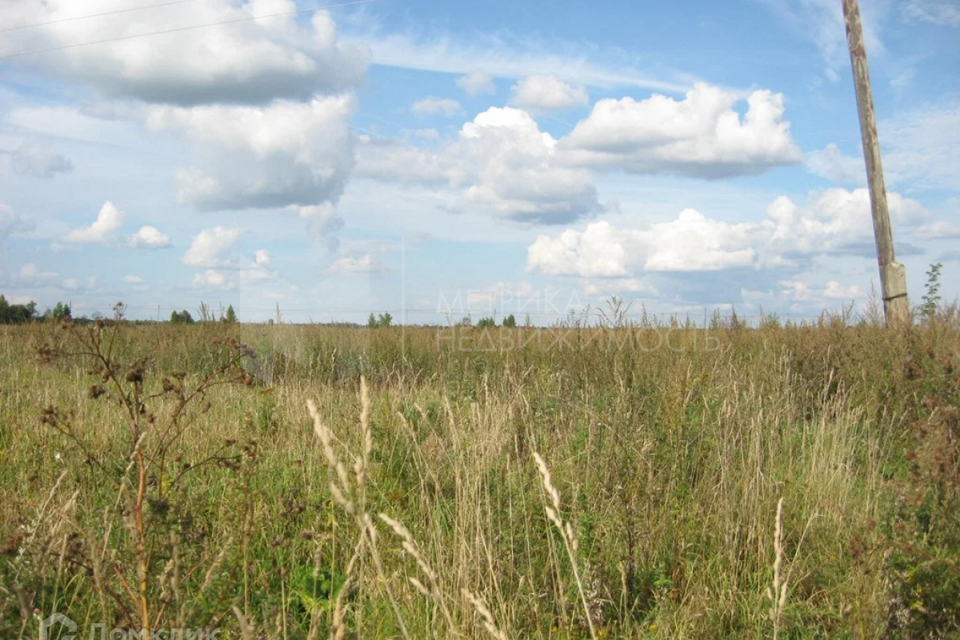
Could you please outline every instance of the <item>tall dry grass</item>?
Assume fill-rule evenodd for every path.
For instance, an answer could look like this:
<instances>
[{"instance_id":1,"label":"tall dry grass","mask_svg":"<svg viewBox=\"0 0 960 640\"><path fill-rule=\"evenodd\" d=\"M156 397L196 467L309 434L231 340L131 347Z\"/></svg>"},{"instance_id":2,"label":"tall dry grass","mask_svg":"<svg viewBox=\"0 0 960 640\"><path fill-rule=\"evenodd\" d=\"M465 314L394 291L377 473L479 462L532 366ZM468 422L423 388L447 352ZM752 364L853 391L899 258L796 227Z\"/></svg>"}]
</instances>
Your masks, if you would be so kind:
<instances>
[{"instance_id":1,"label":"tall dry grass","mask_svg":"<svg viewBox=\"0 0 960 640\"><path fill-rule=\"evenodd\" d=\"M714 329L719 348L708 350L696 328L673 329L670 349L613 348L578 329L565 347L519 340L502 352L466 347L429 329L363 329L283 326L118 326L110 357L125 366L146 355L141 395L162 424L178 406L177 394L164 394L164 379L180 371L184 388L194 388L224 360L213 339L232 335L258 355L242 362L255 383L211 386L183 431L170 441L165 467L147 463L143 476L142 533L137 530L137 454L161 441L147 425L140 445L130 445L130 417L119 402L90 399L90 356L37 360L72 345L70 332L46 325L0 330L0 637L36 638L39 619L59 610L83 625L141 629L144 605L151 628L220 628L222 638L410 638L941 637L956 630L958 541L951 537L956 465L958 374L956 325L929 325L894 334L872 326L851 327L827 320L817 326ZM48 407L58 412L61 430L40 421Z\"/></svg>"}]
</instances>

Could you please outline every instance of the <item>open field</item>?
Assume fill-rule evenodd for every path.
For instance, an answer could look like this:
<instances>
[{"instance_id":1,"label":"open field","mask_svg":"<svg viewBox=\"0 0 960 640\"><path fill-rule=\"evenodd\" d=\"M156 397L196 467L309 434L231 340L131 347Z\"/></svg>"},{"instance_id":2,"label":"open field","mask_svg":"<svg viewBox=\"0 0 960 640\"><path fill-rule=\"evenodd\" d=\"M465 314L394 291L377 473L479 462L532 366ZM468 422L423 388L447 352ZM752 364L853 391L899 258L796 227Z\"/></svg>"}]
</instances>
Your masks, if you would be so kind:
<instances>
[{"instance_id":1,"label":"open field","mask_svg":"<svg viewBox=\"0 0 960 640\"><path fill-rule=\"evenodd\" d=\"M520 330L483 336L479 329L389 329L209 324L62 328L52 323L0 328L0 638L37 638L40 619L58 610L77 623L85 640L93 629L218 629L218 638L680 638L884 638L957 637L960 621L960 338L954 319L941 319L900 332L827 320L811 327L570 330L563 336Z\"/></svg>"}]
</instances>

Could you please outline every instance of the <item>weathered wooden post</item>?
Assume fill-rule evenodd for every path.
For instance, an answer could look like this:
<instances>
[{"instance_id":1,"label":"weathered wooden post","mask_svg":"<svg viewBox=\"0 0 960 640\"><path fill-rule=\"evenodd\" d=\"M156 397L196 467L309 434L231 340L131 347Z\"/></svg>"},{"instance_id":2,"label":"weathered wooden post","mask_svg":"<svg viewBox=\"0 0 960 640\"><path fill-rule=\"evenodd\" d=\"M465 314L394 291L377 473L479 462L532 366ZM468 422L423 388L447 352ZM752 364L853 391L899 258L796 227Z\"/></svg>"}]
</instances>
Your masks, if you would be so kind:
<instances>
[{"instance_id":1,"label":"weathered wooden post","mask_svg":"<svg viewBox=\"0 0 960 640\"><path fill-rule=\"evenodd\" d=\"M871 204L885 316L887 326L899 326L906 322L909 316L905 267L896 261L888 209L875 116L859 8L857 0L842 0L845 26L852 66Z\"/></svg>"}]
</instances>

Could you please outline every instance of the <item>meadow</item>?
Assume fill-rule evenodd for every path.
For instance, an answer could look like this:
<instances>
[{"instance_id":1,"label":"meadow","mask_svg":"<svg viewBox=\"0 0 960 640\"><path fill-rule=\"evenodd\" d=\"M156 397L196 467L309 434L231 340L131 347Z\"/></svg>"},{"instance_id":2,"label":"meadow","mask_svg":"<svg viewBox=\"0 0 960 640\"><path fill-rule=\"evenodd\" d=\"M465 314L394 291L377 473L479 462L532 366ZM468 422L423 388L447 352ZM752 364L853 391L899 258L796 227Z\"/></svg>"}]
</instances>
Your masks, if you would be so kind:
<instances>
[{"instance_id":1,"label":"meadow","mask_svg":"<svg viewBox=\"0 0 960 640\"><path fill-rule=\"evenodd\" d=\"M806 325L715 323L709 328L644 323L604 328L575 324L551 329L391 328L205 323L186 325L99 322L86 326L50 322L0 327L0 638L38 638L40 620L57 611L75 621L84 640L98 628L108 636L182 638L215 628L217 638L948 638L960 635L960 335L957 314L945 312L895 331L858 319L828 316ZM67 636L55 627L49 640Z\"/></svg>"}]
</instances>

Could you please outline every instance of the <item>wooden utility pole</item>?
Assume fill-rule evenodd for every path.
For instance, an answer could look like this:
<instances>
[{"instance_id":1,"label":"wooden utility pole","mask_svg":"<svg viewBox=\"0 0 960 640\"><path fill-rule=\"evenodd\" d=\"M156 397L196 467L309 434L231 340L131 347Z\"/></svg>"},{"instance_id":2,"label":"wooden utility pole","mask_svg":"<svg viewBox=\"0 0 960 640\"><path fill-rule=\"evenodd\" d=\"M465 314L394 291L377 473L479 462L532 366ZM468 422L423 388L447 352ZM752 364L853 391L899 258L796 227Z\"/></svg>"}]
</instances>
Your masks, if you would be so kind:
<instances>
[{"instance_id":1,"label":"wooden utility pole","mask_svg":"<svg viewBox=\"0 0 960 640\"><path fill-rule=\"evenodd\" d=\"M850 53L860 124L863 150L866 166L884 307L886 326L902 326L909 317L905 267L896 261L883 174L877 131L859 8L857 0L842 0L846 32Z\"/></svg>"}]
</instances>

